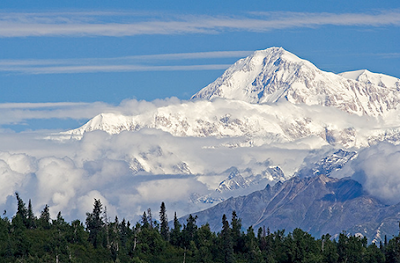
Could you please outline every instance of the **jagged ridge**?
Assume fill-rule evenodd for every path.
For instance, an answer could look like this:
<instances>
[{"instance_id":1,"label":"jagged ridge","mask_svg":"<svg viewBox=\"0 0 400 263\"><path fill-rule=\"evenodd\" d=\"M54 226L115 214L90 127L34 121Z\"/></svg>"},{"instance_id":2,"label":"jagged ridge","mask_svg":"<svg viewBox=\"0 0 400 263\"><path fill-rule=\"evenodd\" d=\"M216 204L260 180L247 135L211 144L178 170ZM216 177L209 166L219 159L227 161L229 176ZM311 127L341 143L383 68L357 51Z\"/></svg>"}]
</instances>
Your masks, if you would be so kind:
<instances>
[{"instance_id":1,"label":"jagged ridge","mask_svg":"<svg viewBox=\"0 0 400 263\"><path fill-rule=\"evenodd\" d=\"M391 234L397 230L400 212L400 205L387 206L365 192L359 183L348 178L340 179L327 177L323 174L315 177L301 178L295 177L283 183L279 182L273 186L268 185L264 190L254 192L248 195L229 199L203 211L193 214L198 217L198 225L208 222L213 230L219 231L221 227L220 221L223 214L229 215L235 210L237 214L242 220L245 229L251 225L256 229L263 226L268 227L273 231L280 229L290 231L298 227L316 236L320 236L329 232L332 235L336 235L345 230L349 233L355 234L359 233L365 236L370 240L378 240L386 234Z\"/></svg>"}]
</instances>

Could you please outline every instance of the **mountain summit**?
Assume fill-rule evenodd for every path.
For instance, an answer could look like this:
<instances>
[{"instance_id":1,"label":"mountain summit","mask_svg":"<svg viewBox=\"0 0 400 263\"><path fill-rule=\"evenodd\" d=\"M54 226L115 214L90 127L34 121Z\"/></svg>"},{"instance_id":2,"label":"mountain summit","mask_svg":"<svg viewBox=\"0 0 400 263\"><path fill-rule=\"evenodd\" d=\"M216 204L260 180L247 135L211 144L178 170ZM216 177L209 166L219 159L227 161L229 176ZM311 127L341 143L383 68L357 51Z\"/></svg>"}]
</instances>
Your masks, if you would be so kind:
<instances>
[{"instance_id":1,"label":"mountain summit","mask_svg":"<svg viewBox=\"0 0 400 263\"><path fill-rule=\"evenodd\" d=\"M398 106L400 102L400 80L396 78L363 70L354 72L344 73L338 75L320 70L310 62L302 59L282 48L273 47L265 50L256 51L247 58L241 59L225 71L223 75L194 95L191 99L209 99L220 98L240 100L252 103L272 103L280 101L288 101L294 104L299 104L332 106L353 114L373 116L379 116Z\"/></svg>"},{"instance_id":2,"label":"mountain summit","mask_svg":"<svg viewBox=\"0 0 400 263\"><path fill-rule=\"evenodd\" d=\"M318 148L328 144L347 148L367 146L377 141L400 142L400 129L398 125L398 114L395 110L400 102L400 79L363 70L338 74L321 71L311 63L298 57L282 48L273 48L257 51L250 56L236 62L219 78L193 96L193 100L175 102L160 106L153 105L135 114L125 115L118 113L103 113L95 117L79 128L61 133L59 138L64 139L74 138L81 139L84 133L96 130L102 130L114 135L124 131L137 131L145 129L157 129L178 137L207 137L239 139L223 145L231 147L251 147L277 143L284 143L312 139L305 144L312 148Z\"/></svg>"}]
</instances>

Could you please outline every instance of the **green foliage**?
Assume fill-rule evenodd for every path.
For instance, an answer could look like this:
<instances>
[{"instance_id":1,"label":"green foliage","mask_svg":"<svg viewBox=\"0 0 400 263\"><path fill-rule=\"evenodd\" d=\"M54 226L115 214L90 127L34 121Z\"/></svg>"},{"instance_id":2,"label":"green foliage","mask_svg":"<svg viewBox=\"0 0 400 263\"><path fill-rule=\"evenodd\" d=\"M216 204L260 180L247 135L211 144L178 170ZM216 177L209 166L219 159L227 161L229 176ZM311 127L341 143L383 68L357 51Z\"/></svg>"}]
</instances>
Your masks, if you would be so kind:
<instances>
[{"instance_id":1,"label":"green foliage","mask_svg":"<svg viewBox=\"0 0 400 263\"><path fill-rule=\"evenodd\" d=\"M233 247L232 237L231 234L231 230L225 214L224 214L222 218L222 229L220 237L221 237L221 247L223 255L224 262L228 263L235 262Z\"/></svg>"},{"instance_id":2,"label":"green foliage","mask_svg":"<svg viewBox=\"0 0 400 263\"><path fill-rule=\"evenodd\" d=\"M187 248L190 244L190 242L194 240L194 237L197 230L196 219L197 221L197 217L198 216L194 217L190 214L187 220L187 224L185 225L184 226L182 233L182 246Z\"/></svg>"},{"instance_id":3,"label":"green foliage","mask_svg":"<svg viewBox=\"0 0 400 263\"><path fill-rule=\"evenodd\" d=\"M341 233L336 241L328 234L316 239L306 232L300 229L296 229L287 234L282 230L271 233L268 228L259 228L256 236L251 226L247 229L246 233L242 232L241 221L233 211L230 225L225 214L222 219L222 231L218 234L211 232L209 224L198 227L196 223L197 217L189 215L183 229L175 213L173 230L168 228L165 205L163 202L160 208L160 222L152 222L151 211L144 212L142 222L133 227L124 218L120 223L117 216L113 222L108 222L106 212L102 212L102 205L100 201L95 199L92 213L87 213L86 226L78 220L67 223L59 212L55 220L50 220L49 208L46 204L38 219L33 215L31 201L27 207L18 194L16 194L18 202L17 213L11 220L5 217L0 219L0 262L142 262L187 262L203 262L207 263L216 262L324 262L328 263L349 262L365 262L369 263L400 262L400 235L394 237L388 241L382 242L379 247L374 244L367 245L367 239Z\"/></svg>"},{"instance_id":4,"label":"green foliage","mask_svg":"<svg viewBox=\"0 0 400 263\"><path fill-rule=\"evenodd\" d=\"M164 240L168 241L169 239L169 232L168 221L166 211L165 203L163 202L162 201L160 208L160 223L161 221L160 228L160 233Z\"/></svg>"},{"instance_id":5,"label":"green foliage","mask_svg":"<svg viewBox=\"0 0 400 263\"><path fill-rule=\"evenodd\" d=\"M177 217L176 212L174 214L174 227L171 231L170 236L170 240L171 244L175 246L179 246L181 244L182 240L181 228L182 226L179 221Z\"/></svg>"},{"instance_id":6,"label":"green foliage","mask_svg":"<svg viewBox=\"0 0 400 263\"><path fill-rule=\"evenodd\" d=\"M49 208L47 204L46 204L43 210L40 215L39 219L37 223L38 227L40 227L44 229L50 229L51 226L50 221L50 217Z\"/></svg>"},{"instance_id":7,"label":"green foliage","mask_svg":"<svg viewBox=\"0 0 400 263\"><path fill-rule=\"evenodd\" d=\"M102 205L100 201L101 200L94 199L94 203L93 212L91 213L87 213L86 224L87 229L89 232L89 241L95 248L103 246L105 236L104 229L104 224L102 212Z\"/></svg>"}]
</instances>

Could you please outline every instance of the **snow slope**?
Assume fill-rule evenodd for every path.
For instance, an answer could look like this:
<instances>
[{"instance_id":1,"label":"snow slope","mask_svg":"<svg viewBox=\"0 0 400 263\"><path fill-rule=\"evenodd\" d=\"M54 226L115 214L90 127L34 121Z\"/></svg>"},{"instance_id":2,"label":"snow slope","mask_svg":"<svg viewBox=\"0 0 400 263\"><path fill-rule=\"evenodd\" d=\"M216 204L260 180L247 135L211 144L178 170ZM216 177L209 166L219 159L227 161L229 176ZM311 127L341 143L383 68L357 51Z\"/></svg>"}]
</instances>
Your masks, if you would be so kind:
<instances>
[{"instance_id":1,"label":"snow slope","mask_svg":"<svg viewBox=\"0 0 400 263\"><path fill-rule=\"evenodd\" d=\"M359 71L347 73L337 74L322 71L308 61L301 59L282 48L274 47L254 52L251 56L240 60L226 70L224 74L215 81L194 95L191 99L208 99L221 98L242 100L251 103L272 103L285 100L295 104L320 105L335 107L347 112L359 115L380 116L397 107L400 101L400 80L393 77L373 73L366 71Z\"/></svg>"},{"instance_id":2,"label":"snow slope","mask_svg":"<svg viewBox=\"0 0 400 263\"><path fill-rule=\"evenodd\" d=\"M329 143L341 141L341 144L349 146L368 146L368 137L378 136L383 141L382 122L374 123L370 119L366 120L370 128L366 134L363 130L363 138L358 138L358 142L354 142L355 136L360 135L360 131L350 115L369 116L392 124L392 128L383 127L392 137L396 137L398 127L393 127L397 123L398 115L396 111L400 101L400 79L363 70L343 73L338 75L322 71L306 60L301 59L282 48L273 48L257 51L250 56L238 61L219 78L193 96L194 102L182 102L160 107L154 107L143 113L131 116L113 113L104 113L96 116L80 128L62 133L67 138L78 138L86 132L101 130L114 134L124 131L137 131L144 128L151 128L163 130L175 136L187 136L204 137L211 136L222 137L226 136L235 137L239 136L258 137L278 142L294 140L311 136L318 136ZM333 109L338 109L348 114L342 115L343 121L332 117L340 115ZM291 102L283 105L282 102ZM324 108L312 107L323 106Z\"/></svg>"},{"instance_id":3,"label":"snow slope","mask_svg":"<svg viewBox=\"0 0 400 263\"><path fill-rule=\"evenodd\" d=\"M246 102L234 100L224 100L204 101L188 101L177 104L156 108L145 113L133 116L125 116L113 113L101 114L95 117L80 128L62 133L60 136L65 139L72 138L80 139L84 133L96 130L103 130L110 134L116 134L122 131L138 131L142 129L158 129L179 137L193 137L242 138L240 144L225 145L229 147L239 147L244 146L251 147L267 144L291 142L313 137L320 138L316 145L310 145L310 148L317 148L329 144L341 147L364 147L377 140L387 140L389 135L397 140L398 127L382 127L382 123L372 117L352 115L331 107L299 105L285 102L272 105L260 104L250 104Z\"/></svg>"}]
</instances>

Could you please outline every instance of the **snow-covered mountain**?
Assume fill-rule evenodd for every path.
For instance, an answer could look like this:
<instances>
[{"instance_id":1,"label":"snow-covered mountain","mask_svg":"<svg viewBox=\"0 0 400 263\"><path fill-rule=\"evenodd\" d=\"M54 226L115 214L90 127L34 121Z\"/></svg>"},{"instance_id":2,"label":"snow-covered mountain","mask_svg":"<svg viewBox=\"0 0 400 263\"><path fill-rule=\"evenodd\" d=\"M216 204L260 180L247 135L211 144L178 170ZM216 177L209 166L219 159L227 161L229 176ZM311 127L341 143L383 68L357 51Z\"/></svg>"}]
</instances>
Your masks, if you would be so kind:
<instances>
[{"instance_id":1,"label":"snow-covered mountain","mask_svg":"<svg viewBox=\"0 0 400 263\"><path fill-rule=\"evenodd\" d=\"M103 130L110 134L117 134L123 131L138 131L144 129L158 129L178 137L205 137L228 138L239 138L225 144L226 147L252 147L267 144L291 142L308 138L318 138L319 142L310 148L319 147L328 144L341 147L365 147L376 141L389 140L398 141L399 129L395 121L391 126L385 125L381 119L350 114L339 110L333 107L298 105L286 102L274 104L253 104L236 100L202 101L188 101L172 105L157 108L135 116L128 116L112 113L100 114L78 129L63 132L60 136L65 139L72 138L80 139L84 133L97 130Z\"/></svg>"},{"instance_id":2,"label":"snow-covered mountain","mask_svg":"<svg viewBox=\"0 0 400 263\"><path fill-rule=\"evenodd\" d=\"M272 183L279 181L283 181L286 179L284 174L280 167L276 166L271 166L263 170L260 174L254 175L250 168L249 168L244 171L240 172L236 167L232 167L224 172L229 173L229 177L221 182L216 190L218 192L222 192L243 189L251 187L255 185L259 185L264 186L265 184Z\"/></svg>"},{"instance_id":3,"label":"snow-covered mountain","mask_svg":"<svg viewBox=\"0 0 400 263\"><path fill-rule=\"evenodd\" d=\"M256 52L247 58L238 61L213 83L194 95L192 100L182 101L173 98L154 102L142 102L132 101L96 116L81 127L55 135L51 139L68 140L68 143L79 145L80 149L70 155L76 164L70 167L84 167L88 172L79 172L82 176L101 175L97 181L109 182L121 176L109 167L117 167L125 177L120 183L135 182L134 195L128 189L129 200L136 200L136 195L150 196L157 201L174 192L184 204L172 203L187 213L192 213L233 197L247 195L279 181L287 181L296 174L304 177L326 175L332 177L347 177L360 170L364 171L365 148L374 145L384 147L380 140L400 144L400 79L364 70L337 74L322 71L309 62L301 59L281 48L271 48ZM369 191L375 186L375 182L365 185ZM395 174L398 168L390 170L389 174ZM379 170L374 172L371 178L377 174L381 174ZM136 105L129 109L126 105ZM386 183L381 189L392 183Z\"/></svg>"},{"instance_id":4,"label":"snow-covered mountain","mask_svg":"<svg viewBox=\"0 0 400 263\"><path fill-rule=\"evenodd\" d=\"M192 99L206 99L221 98L242 100L251 103L272 103L284 100L297 104L332 106L347 112L359 115L377 116L382 115L391 110L397 108L400 101L400 79L367 71L359 71L344 73L338 75L320 70L310 62L299 58L293 54L282 49L284 48L273 48L257 51L250 56L238 61L232 66L218 79L194 95Z\"/></svg>"},{"instance_id":5,"label":"snow-covered mountain","mask_svg":"<svg viewBox=\"0 0 400 263\"><path fill-rule=\"evenodd\" d=\"M124 130L135 131L145 128L154 128L168 132L175 136L191 136L200 137L215 136L219 137L230 136L246 136L255 137L260 136L276 141L290 141L312 135L316 135L329 141L332 133L351 134L344 137L354 137L353 125L349 124L344 127L324 117L322 122L313 118L315 112L331 115L330 110L314 108L310 106L322 106L326 108L335 108L353 115L385 118L398 107L400 100L400 79L363 70L343 73L338 75L322 71L309 62L299 58L281 48L270 48L265 50L257 51L250 56L235 63L219 78L193 96L194 102L188 101L150 109L146 112L132 116L128 116L116 113L104 113L96 116L80 128L62 133L67 137L79 138L86 132L100 129L114 135ZM355 147L354 138L344 138L345 144ZM197 101L204 98L210 101ZM364 139L359 145L366 144ZM226 101L214 101L218 98ZM290 103L282 106L282 102ZM345 114L343 118L349 119ZM397 127L389 127L393 130Z\"/></svg>"},{"instance_id":6,"label":"snow-covered mountain","mask_svg":"<svg viewBox=\"0 0 400 263\"><path fill-rule=\"evenodd\" d=\"M322 71L308 61L299 58L281 48L270 48L265 50L257 51L250 56L240 60L232 66L218 79L194 95L190 101L175 101L143 110L139 114L126 115L118 113L103 113L95 117L79 128L61 133L57 138L68 139L73 138L80 139L85 133L97 130L101 130L111 134L118 134L124 131L160 130L178 138L215 138L212 144L204 144L201 148L207 149L257 147L274 147L311 149L320 149L328 145L337 148L366 147L379 141L388 141L396 143L400 142L400 109L397 109L400 101L400 79L363 70L336 74ZM221 171L210 171L205 164L199 168L199 160L184 158L176 147L165 146L153 145L147 149L141 149L140 144L128 157L131 170L136 173L145 172L155 174L196 174L205 171L220 175ZM231 178L227 175L219 181L218 189L222 191L245 188L251 184L252 177L248 175L239 174ZM253 176L261 176L268 174L265 166L263 170L257 171ZM275 181L281 175L275 174L268 181ZM294 173L300 166L289 170ZM285 171L286 178L292 176ZM246 164L241 171L250 167ZM280 166L273 163L272 167Z\"/></svg>"}]
</instances>

